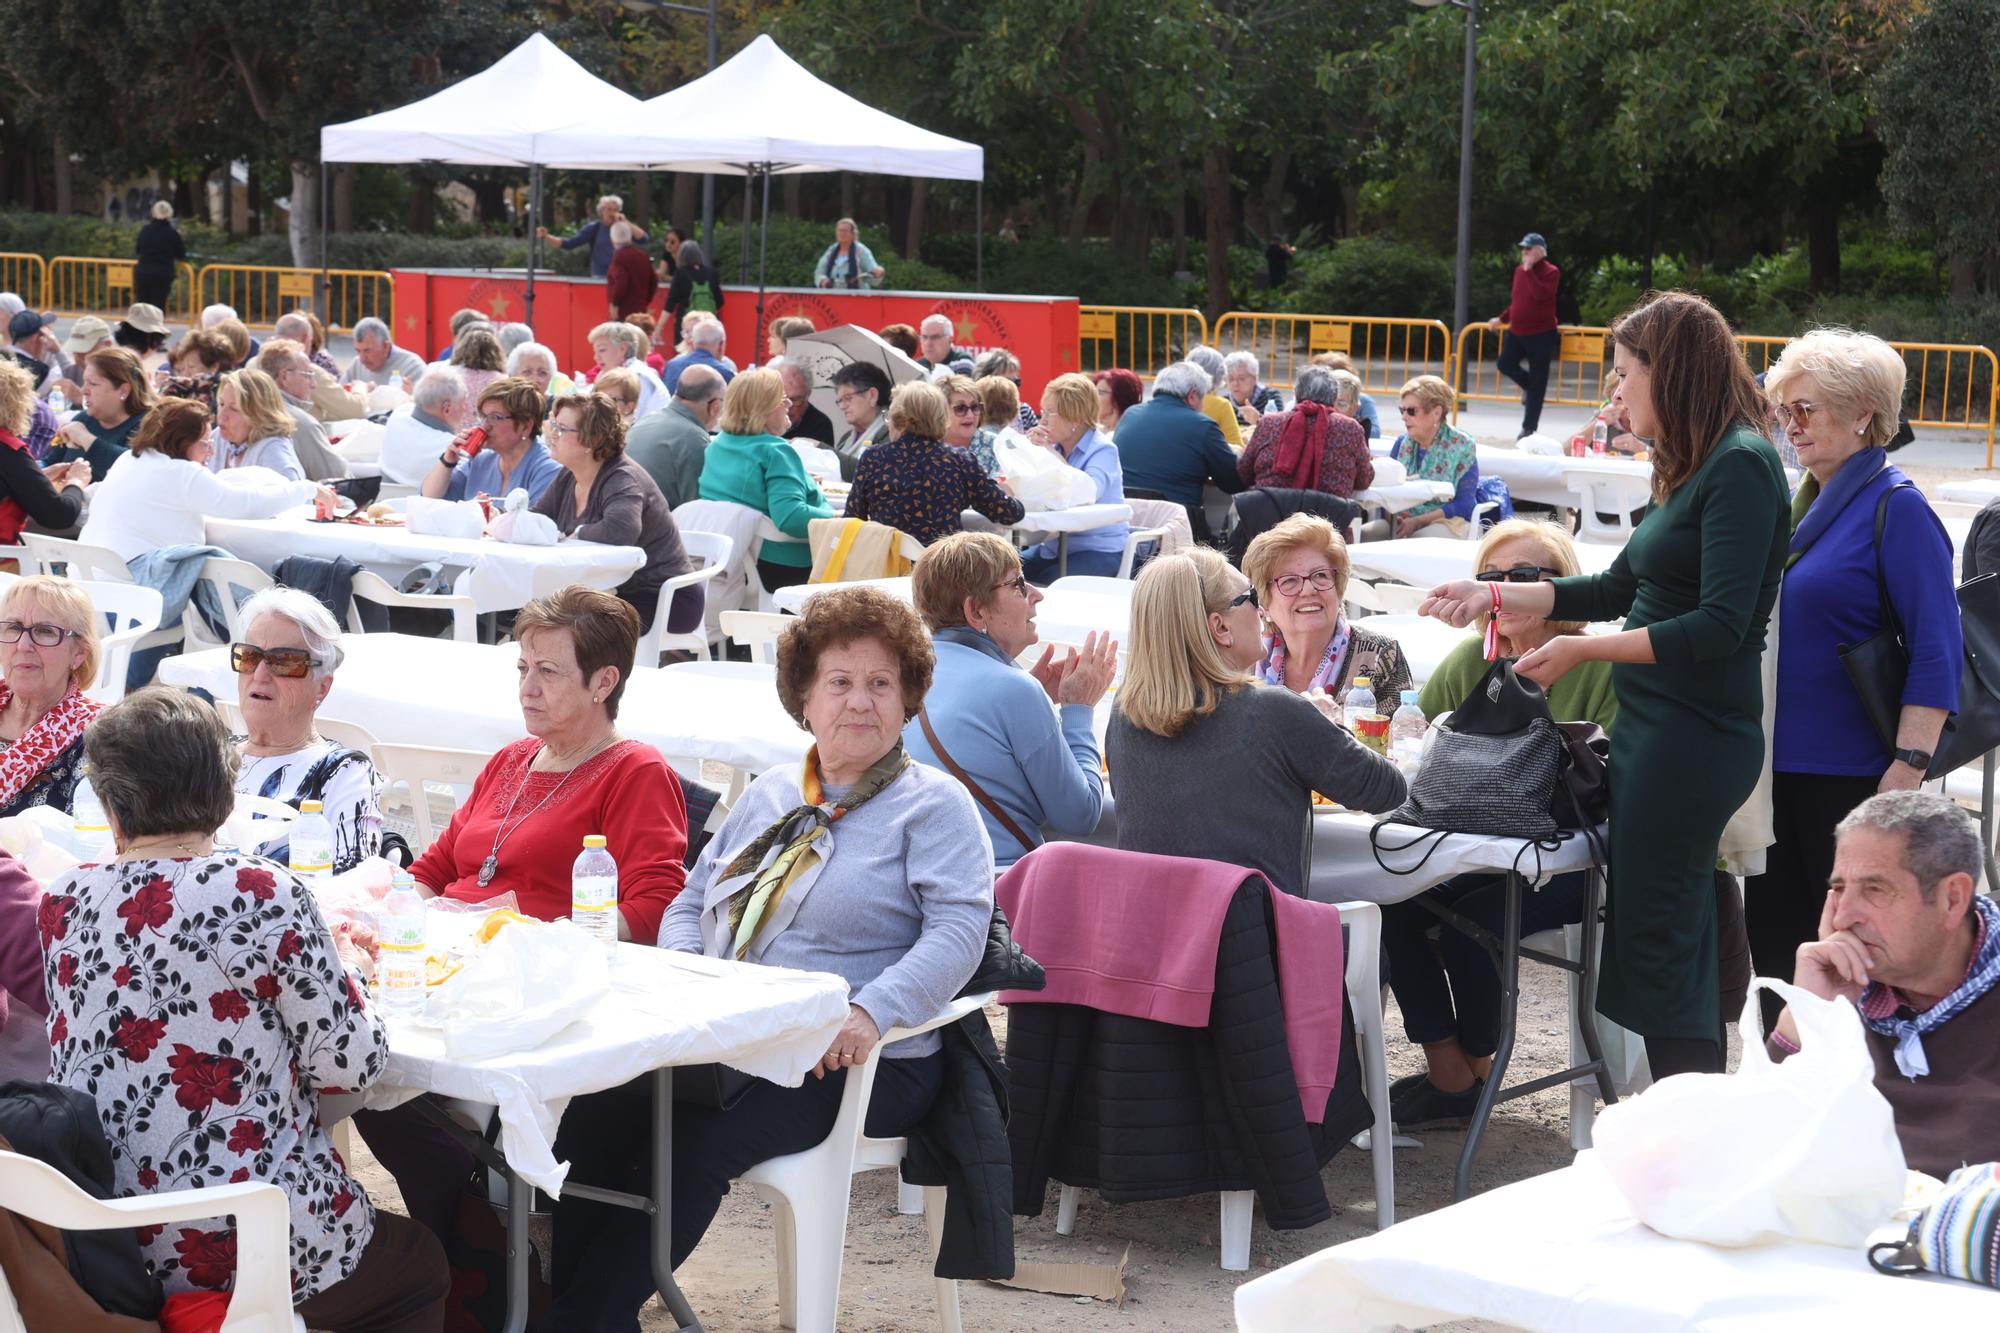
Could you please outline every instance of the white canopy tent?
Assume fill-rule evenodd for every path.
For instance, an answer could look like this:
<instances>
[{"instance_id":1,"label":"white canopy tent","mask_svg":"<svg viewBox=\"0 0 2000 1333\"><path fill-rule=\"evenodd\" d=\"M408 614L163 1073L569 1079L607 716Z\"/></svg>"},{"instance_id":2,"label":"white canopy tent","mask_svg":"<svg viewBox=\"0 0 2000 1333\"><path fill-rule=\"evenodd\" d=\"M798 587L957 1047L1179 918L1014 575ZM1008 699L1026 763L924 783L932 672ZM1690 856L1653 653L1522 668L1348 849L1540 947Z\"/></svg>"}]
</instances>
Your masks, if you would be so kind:
<instances>
[{"instance_id":1,"label":"white canopy tent","mask_svg":"<svg viewBox=\"0 0 2000 1333\"><path fill-rule=\"evenodd\" d=\"M322 173L329 162L418 163L529 167L531 172L531 214L540 219L541 168L595 167L598 163L565 156L553 144L549 132L565 126L592 125L600 137L610 128L630 123L647 104L589 72L538 31L486 70L406 106L342 124L325 126L321 133ZM532 320L536 237L531 223L526 298ZM326 196L322 180L321 254L325 269Z\"/></svg>"},{"instance_id":2,"label":"white canopy tent","mask_svg":"<svg viewBox=\"0 0 2000 1333\"><path fill-rule=\"evenodd\" d=\"M770 177L777 175L839 170L978 182L979 235L983 234L983 148L910 125L827 84L788 56L767 33L708 74L642 104L637 114L608 129L602 118L585 116L540 138L544 151L567 166L731 174L763 179L764 219L768 225ZM761 328L764 248L760 242L758 323ZM750 191L745 189L746 244L750 215ZM977 255L983 284L983 242Z\"/></svg>"}]
</instances>

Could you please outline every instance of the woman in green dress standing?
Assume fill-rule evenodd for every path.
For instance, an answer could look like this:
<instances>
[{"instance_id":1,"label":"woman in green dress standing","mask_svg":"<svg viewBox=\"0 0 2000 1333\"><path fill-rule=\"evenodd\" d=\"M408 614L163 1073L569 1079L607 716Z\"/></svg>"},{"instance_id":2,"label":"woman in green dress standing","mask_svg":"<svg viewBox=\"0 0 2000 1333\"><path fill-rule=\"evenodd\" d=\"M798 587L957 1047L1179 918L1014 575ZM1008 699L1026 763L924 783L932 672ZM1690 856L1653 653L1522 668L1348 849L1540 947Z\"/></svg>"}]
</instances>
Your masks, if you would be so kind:
<instances>
[{"instance_id":1,"label":"woman in green dress standing","mask_svg":"<svg viewBox=\"0 0 2000 1333\"><path fill-rule=\"evenodd\" d=\"M1713 868L1721 832L1759 780L1763 757L1761 657L1787 545L1787 493L1782 465L1762 430L1764 402L1723 318L1700 297L1670 291L1628 312L1612 329L1618 389L1634 433L1653 441L1653 509L1606 573L1539 583L1457 581L1433 589L1421 610L1461 628L1489 610L1583 622L1625 617L1621 634L1557 636L1516 663L1518 672L1546 688L1585 661L1611 661L1619 724L1612 738L1611 877L1598 1007L1606 1016L1645 1037L1652 1076L1724 1069Z\"/></svg>"}]
</instances>

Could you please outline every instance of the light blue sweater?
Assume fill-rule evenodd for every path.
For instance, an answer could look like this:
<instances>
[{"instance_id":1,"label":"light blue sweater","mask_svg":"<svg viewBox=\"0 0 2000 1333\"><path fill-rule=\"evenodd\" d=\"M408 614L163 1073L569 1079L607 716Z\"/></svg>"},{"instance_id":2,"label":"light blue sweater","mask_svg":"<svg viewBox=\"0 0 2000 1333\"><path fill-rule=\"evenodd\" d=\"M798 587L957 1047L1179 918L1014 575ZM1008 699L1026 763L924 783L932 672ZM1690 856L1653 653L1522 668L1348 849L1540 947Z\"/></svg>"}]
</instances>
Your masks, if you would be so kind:
<instances>
[{"instance_id":1,"label":"light blue sweater","mask_svg":"<svg viewBox=\"0 0 2000 1333\"><path fill-rule=\"evenodd\" d=\"M968 628L941 630L935 642L936 664L925 707L934 730L955 761L1027 832L1047 826L1065 834L1082 835L1095 831L1104 806L1102 770L1090 706L1069 704L1056 710L1036 678L1004 656L991 640ZM983 806L980 810L999 869L1010 866L1027 852ZM915 719L905 727L904 742L913 759L944 769Z\"/></svg>"}]
</instances>

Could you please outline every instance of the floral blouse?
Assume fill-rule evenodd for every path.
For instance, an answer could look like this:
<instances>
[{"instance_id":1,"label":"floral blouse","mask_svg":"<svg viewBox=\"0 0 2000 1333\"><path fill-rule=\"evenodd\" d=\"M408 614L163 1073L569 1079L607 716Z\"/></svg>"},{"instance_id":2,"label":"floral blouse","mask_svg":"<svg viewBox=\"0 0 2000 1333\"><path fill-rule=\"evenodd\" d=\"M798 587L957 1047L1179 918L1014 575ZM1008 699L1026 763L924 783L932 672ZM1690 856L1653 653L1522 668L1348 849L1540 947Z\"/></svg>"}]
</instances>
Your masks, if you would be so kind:
<instances>
[{"instance_id":1,"label":"floral blouse","mask_svg":"<svg viewBox=\"0 0 2000 1333\"><path fill-rule=\"evenodd\" d=\"M234 788L239 793L278 799L298 809L306 799L320 800L334 835L333 873L343 873L383 849L383 832L379 801L385 783L367 756L358 751L323 740L305 749L284 755L244 757ZM284 832L255 847L256 854L289 865L289 824ZM239 736L233 742L240 748L245 740Z\"/></svg>"},{"instance_id":2,"label":"floral blouse","mask_svg":"<svg viewBox=\"0 0 2000 1333\"><path fill-rule=\"evenodd\" d=\"M1413 506L1404 512L1409 516L1421 515L1441 508L1448 518L1470 519L1476 510L1478 481L1477 446L1473 438L1442 421L1429 447L1420 446L1407 434L1400 437L1391 449L1391 457L1403 462L1409 479L1447 482L1457 488L1454 497L1445 503L1433 501Z\"/></svg>"},{"instance_id":3,"label":"floral blouse","mask_svg":"<svg viewBox=\"0 0 2000 1333\"><path fill-rule=\"evenodd\" d=\"M861 459L845 506L845 516L878 522L899 529L925 546L961 529L961 515L965 509L974 509L1000 525L1012 524L1023 518L1025 507L987 476L970 453L939 441L906 435L870 449Z\"/></svg>"},{"instance_id":4,"label":"floral blouse","mask_svg":"<svg viewBox=\"0 0 2000 1333\"><path fill-rule=\"evenodd\" d=\"M50 1080L94 1097L112 1153L118 1195L128 1196L244 1181L276 1183L289 1198L294 1299L305 1300L352 1273L373 1230L374 1207L344 1168L319 1120L319 1090L357 1090L381 1076L388 1051L379 1019L342 963L310 893L287 870L257 858L230 854L83 865L49 887L37 914L49 1000ZM169 1291L228 1288L235 1263L235 1230L221 1219L139 1228L144 1254Z\"/></svg>"},{"instance_id":5,"label":"floral blouse","mask_svg":"<svg viewBox=\"0 0 2000 1333\"><path fill-rule=\"evenodd\" d=\"M68 813L72 812L75 791L83 778L84 739L79 738L59 753L33 782L0 808L0 817L16 816L35 806L46 806Z\"/></svg>"}]
</instances>

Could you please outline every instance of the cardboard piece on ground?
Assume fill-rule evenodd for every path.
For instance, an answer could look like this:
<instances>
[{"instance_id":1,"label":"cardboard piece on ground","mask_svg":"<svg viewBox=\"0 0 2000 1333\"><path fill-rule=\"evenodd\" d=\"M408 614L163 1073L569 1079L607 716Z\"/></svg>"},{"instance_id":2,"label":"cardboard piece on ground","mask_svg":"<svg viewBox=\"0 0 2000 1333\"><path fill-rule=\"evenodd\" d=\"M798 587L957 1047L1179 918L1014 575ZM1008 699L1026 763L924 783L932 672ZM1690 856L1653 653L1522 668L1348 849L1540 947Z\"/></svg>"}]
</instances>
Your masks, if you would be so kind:
<instances>
[{"instance_id":1,"label":"cardboard piece on ground","mask_svg":"<svg viewBox=\"0 0 2000 1333\"><path fill-rule=\"evenodd\" d=\"M1083 1263L1017 1262L1013 1278L996 1280L997 1285L1058 1295L1084 1297L1112 1302L1122 1308L1125 1291L1124 1275L1130 1256L1130 1244L1115 1264Z\"/></svg>"}]
</instances>

